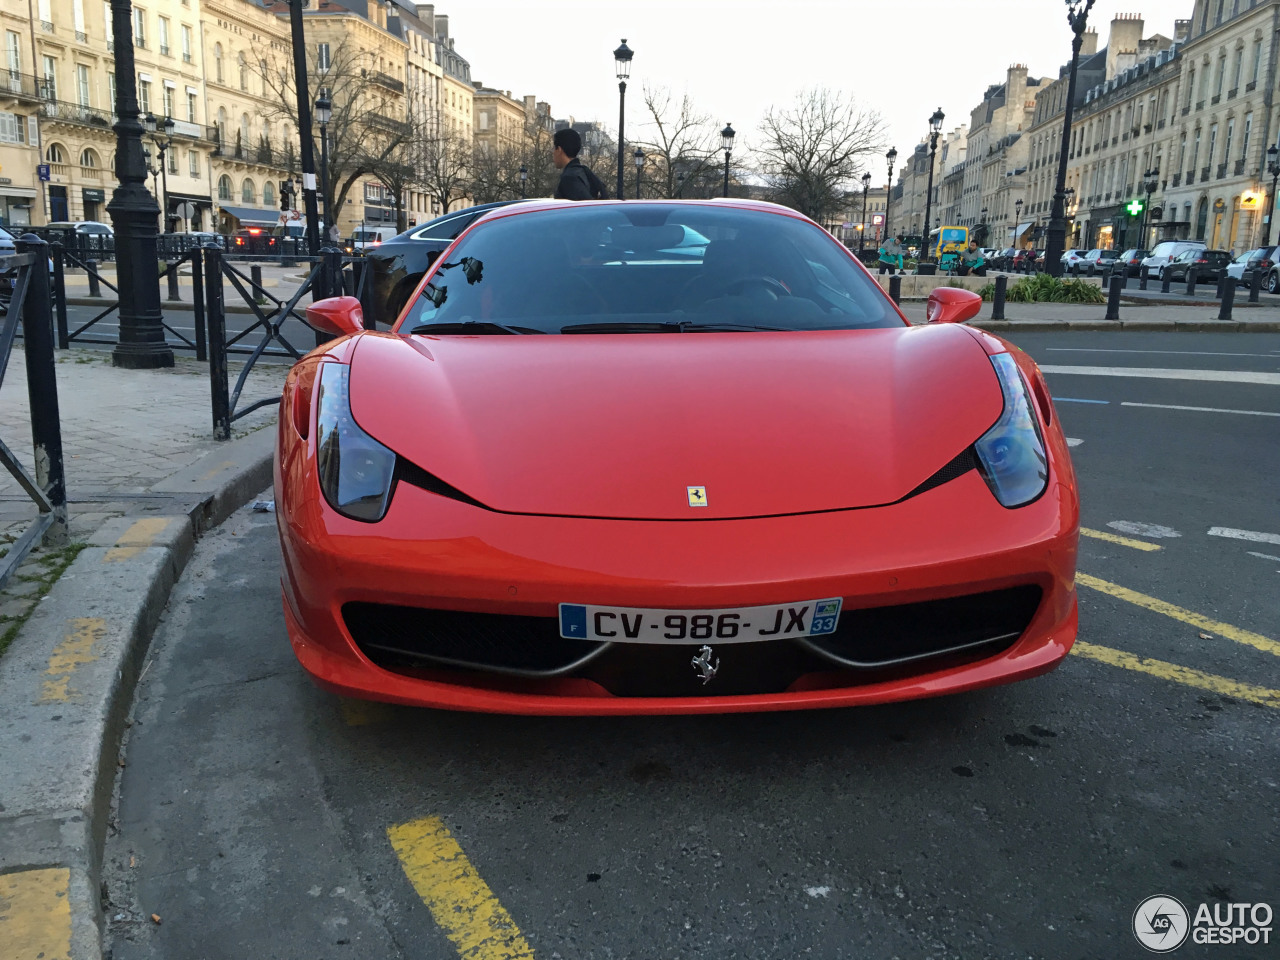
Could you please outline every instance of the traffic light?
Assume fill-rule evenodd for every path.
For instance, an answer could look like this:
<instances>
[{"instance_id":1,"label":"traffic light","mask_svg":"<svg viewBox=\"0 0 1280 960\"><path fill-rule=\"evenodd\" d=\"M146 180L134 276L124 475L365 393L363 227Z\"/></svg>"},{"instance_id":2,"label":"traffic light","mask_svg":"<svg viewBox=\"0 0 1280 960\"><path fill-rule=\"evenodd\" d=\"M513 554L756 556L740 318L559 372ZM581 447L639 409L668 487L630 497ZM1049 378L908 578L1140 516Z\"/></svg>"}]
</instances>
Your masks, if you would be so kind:
<instances>
[{"instance_id":1,"label":"traffic light","mask_svg":"<svg viewBox=\"0 0 1280 960\"><path fill-rule=\"evenodd\" d=\"M1141 199L1133 199L1125 208L1131 217L1140 217L1145 207L1145 202Z\"/></svg>"}]
</instances>

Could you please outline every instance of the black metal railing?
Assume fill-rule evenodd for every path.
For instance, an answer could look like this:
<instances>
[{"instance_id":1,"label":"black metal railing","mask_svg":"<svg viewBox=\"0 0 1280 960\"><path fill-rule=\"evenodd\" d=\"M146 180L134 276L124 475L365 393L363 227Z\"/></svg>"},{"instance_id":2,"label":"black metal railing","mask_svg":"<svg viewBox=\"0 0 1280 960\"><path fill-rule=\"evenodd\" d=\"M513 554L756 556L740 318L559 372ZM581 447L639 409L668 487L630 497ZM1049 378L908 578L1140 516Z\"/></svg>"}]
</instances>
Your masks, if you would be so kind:
<instances>
[{"instance_id":1,"label":"black metal railing","mask_svg":"<svg viewBox=\"0 0 1280 960\"><path fill-rule=\"evenodd\" d=\"M67 542L67 516L64 465L58 404L51 311L47 243L31 235L26 235L17 242L17 255L0 258L0 268L12 280L12 294L0 324L0 387L3 381L19 326L22 330L36 477L32 478L6 443L0 438L0 461L37 508L36 518L0 558L0 585L4 584L42 537L51 545Z\"/></svg>"}]
</instances>

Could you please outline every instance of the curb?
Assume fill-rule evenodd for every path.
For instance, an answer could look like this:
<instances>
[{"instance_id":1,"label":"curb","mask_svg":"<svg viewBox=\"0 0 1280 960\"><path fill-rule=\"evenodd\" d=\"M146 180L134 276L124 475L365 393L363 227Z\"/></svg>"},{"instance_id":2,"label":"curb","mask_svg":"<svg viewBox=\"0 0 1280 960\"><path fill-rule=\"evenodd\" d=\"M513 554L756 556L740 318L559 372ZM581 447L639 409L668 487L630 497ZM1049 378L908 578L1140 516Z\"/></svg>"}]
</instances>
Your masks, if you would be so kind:
<instances>
[{"instance_id":1,"label":"curb","mask_svg":"<svg viewBox=\"0 0 1280 960\"><path fill-rule=\"evenodd\" d=\"M122 735L149 644L172 588L191 557L197 536L217 525L271 483L275 431L269 427L227 444L152 488L174 498L168 513L121 517L104 524L39 605L0 662L0 700L6 712L0 723L0 902L0 941L46 956L101 960L101 866ZM11 902L26 906L7 916L4 893L8 889Z\"/></svg>"},{"instance_id":2,"label":"curb","mask_svg":"<svg viewBox=\"0 0 1280 960\"><path fill-rule=\"evenodd\" d=\"M1275 333L1280 331L1280 321L1224 321L1212 320L1196 321L1122 320L1118 321L1096 320L1001 320L978 319L966 322L971 327L996 332L1134 331Z\"/></svg>"}]
</instances>

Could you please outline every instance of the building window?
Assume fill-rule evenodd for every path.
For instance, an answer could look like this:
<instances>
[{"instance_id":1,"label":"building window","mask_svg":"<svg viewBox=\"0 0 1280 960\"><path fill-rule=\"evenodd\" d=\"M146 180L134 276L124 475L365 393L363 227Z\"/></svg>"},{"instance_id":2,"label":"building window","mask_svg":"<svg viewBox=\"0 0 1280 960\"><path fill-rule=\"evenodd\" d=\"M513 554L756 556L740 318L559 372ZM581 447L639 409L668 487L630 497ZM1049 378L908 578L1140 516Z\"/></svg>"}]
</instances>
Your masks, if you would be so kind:
<instances>
[{"instance_id":1,"label":"building window","mask_svg":"<svg viewBox=\"0 0 1280 960\"><path fill-rule=\"evenodd\" d=\"M51 144L46 151L46 161L50 163L56 163L58 164L65 163L65 156L59 144Z\"/></svg>"},{"instance_id":2,"label":"building window","mask_svg":"<svg viewBox=\"0 0 1280 960\"><path fill-rule=\"evenodd\" d=\"M169 31L170 23L168 18L164 17L158 17L158 33L159 51L161 55L168 56L170 53L170 35Z\"/></svg>"},{"instance_id":3,"label":"building window","mask_svg":"<svg viewBox=\"0 0 1280 960\"><path fill-rule=\"evenodd\" d=\"M97 157L91 149L86 148L82 152L80 158L80 166L88 168L97 168Z\"/></svg>"},{"instance_id":4,"label":"building window","mask_svg":"<svg viewBox=\"0 0 1280 960\"><path fill-rule=\"evenodd\" d=\"M230 178L224 174L219 178L218 185L218 197L220 201L230 201L232 197L232 187Z\"/></svg>"},{"instance_id":5,"label":"building window","mask_svg":"<svg viewBox=\"0 0 1280 960\"><path fill-rule=\"evenodd\" d=\"M171 149L166 152L167 160L167 166L169 174L178 174L177 150Z\"/></svg>"},{"instance_id":6,"label":"building window","mask_svg":"<svg viewBox=\"0 0 1280 960\"><path fill-rule=\"evenodd\" d=\"M1231 84L1231 91L1233 92L1239 89L1242 72L1244 55L1243 47L1239 47L1235 52L1232 83Z\"/></svg>"},{"instance_id":7,"label":"building window","mask_svg":"<svg viewBox=\"0 0 1280 960\"><path fill-rule=\"evenodd\" d=\"M188 150L189 175L193 178L198 178L200 174L200 158L198 152L194 150Z\"/></svg>"},{"instance_id":8,"label":"building window","mask_svg":"<svg viewBox=\"0 0 1280 960\"><path fill-rule=\"evenodd\" d=\"M1207 166L1212 166L1215 160L1216 152L1216 148L1218 137L1219 125L1215 123L1211 125L1206 163Z\"/></svg>"},{"instance_id":9,"label":"building window","mask_svg":"<svg viewBox=\"0 0 1280 960\"><path fill-rule=\"evenodd\" d=\"M1236 119L1232 118L1227 120L1223 158L1224 163L1230 161L1232 157L1232 149L1234 136L1235 120Z\"/></svg>"},{"instance_id":10,"label":"building window","mask_svg":"<svg viewBox=\"0 0 1280 960\"><path fill-rule=\"evenodd\" d=\"M317 57L318 70L325 71L330 69L331 64L330 51L330 45L327 43L319 43L317 47L318 52Z\"/></svg>"},{"instance_id":11,"label":"building window","mask_svg":"<svg viewBox=\"0 0 1280 960\"><path fill-rule=\"evenodd\" d=\"M21 71L21 35L12 31L6 31L6 53L8 70L11 79L17 80Z\"/></svg>"},{"instance_id":12,"label":"building window","mask_svg":"<svg viewBox=\"0 0 1280 960\"><path fill-rule=\"evenodd\" d=\"M175 92L174 88L166 84L163 89L163 118L170 118L174 116L174 100Z\"/></svg>"},{"instance_id":13,"label":"building window","mask_svg":"<svg viewBox=\"0 0 1280 960\"><path fill-rule=\"evenodd\" d=\"M224 83L223 50L220 43L216 43L214 48L215 76L216 82L220 83Z\"/></svg>"},{"instance_id":14,"label":"building window","mask_svg":"<svg viewBox=\"0 0 1280 960\"><path fill-rule=\"evenodd\" d=\"M1262 55L1262 48L1263 42L1260 37L1254 41L1252 63L1252 82L1256 84L1259 79Z\"/></svg>"},{"instance_id":15,"label":"building window","mask_svg":"<svg viewBox=\"0 0 1280 960\"><path fill-rule=\"evenodd\" d=\"M1218 65L1215 89L1215 96L1220 97L1223 92L1226 70L1226 56L1224 55L1218 59Z\"/></svg>"},{"instance_id":16,"label":"building window","mask_svg":"<svg viewBox=\"0 0 1280 960\"><path fill-rule=\"evenodd\" d=\"M187 122L192 123L197 123L197 94L189 91L187 93Z\"/></svg>"},{"instance_id":17,"label":"building window","mask_svg":"<svg viewBox=\"0 0 1280 960\"><path fill-rule=\"evenodd\" d=\"M87 65L79 64L77 67L77 94L78 102L81 107L90 107L90 90L89 69Z\"/></svg>"},{"instance_id":18,"label":"building window","mask_svg":"<svg viewBox=\"0 0 1280 960\"><path fill-rule=\"evenodd\" d=\"M57 99L56 63L53 57L49 56L43 56L43 62L44 90L42 91L45 99L52 101Z\"/></svg>"},{"instance_id":19,"label":"building window","mask_svg":"<svg viewBox=\"0 0 1280 960\"><path fill-rule=\"evenodd\" d=\"M150 95L151 85L150 81L139 80L137 86L139 112L143 115L150 113L151 97Z\"/></svg>"},{"instance_id":20,"label":"building window","mask_svg":"<svg viewBox=\"0 0 1280 960\"><path fill-rule=\"evenodd\" d=\"M26 119L22 116L6 112L0 112L0 142L18 144L25 142L25 133Z\"/></svg>"},{"instance_id":21,"label":"building window","mask_svg":"<svg viewBox=\"0 0 1280 960\"><path fill-rule=\"evenodd\" d=\"M238 57L238 63L239 85L242 91L248 91L248 69L246 59L242 52Z\"/></svg>"},{"instance_id":22,"label":"building window","mask_svg":"<svg viewBox=\"0 0 1280 960\"><path fill-rule=\"evenodd\" d=\"M1194 172L1198 166L1201 132L1198 127L1195 132L1189 177L1194 176Z\"/></svg>"},{"instance_id":23,"label":"building window","mask_svg":"<svg viewBox=\"0 0 1280 960\"><path fill-rule=\"evenodd\" d=\"M182 25L181 30L182 58L185 63L192 63L193 35L192 28L187 25Z\"/></svg>"},{"instance_id":24,"label":"building window","mask_svg":"<svg viewBox=\"0 0 1280 960\"><path fill-rule=\"evenodd\" d=\"M134 41L136 46L142 49L146 49L145 11L134 7Z\"/></svg>"},{"instance_id":25,"label":"building window","mask_svg":"<svg viewBox=\"0 0 1280 960\"><path fill-rule=\"evenodd\" d=\"M1185 108L1190 109L1193 102L1196 76L1196 70L1192 66L1189 71Z\"/></svg>"},{"instance_id":26,"label":"building window","mask_svg":"<svg viewBox=\"0 0 1280 960\"><path fill-rule=\"evenodd\" d=\"M264 183L262 195L262 202L264 207L273 208L276 202L275 191L273 183L269 180Z\"/></svg>"},{"instance_id":27,"label":"building window","mask_svg":"<svg viewBox=\"0 0 1280 960\"><path fill-rule=\"evenodd\" d=\"M1242 139L1241 160L1247 160L1249 150L1253 120L1253 114L1251 112L1245 115Z\"/></svg>"},{"instance_id":28,"label":"building window","mask_svg":"<svg viewBox=\"0 0 1280 960\"><path fill-rule=\"evenodd\" d=\"M242 202L251 204L256 202L256 191L254 182L250 179L246 179L242 185L241 198Z\"/></svg>"}]
</instances>

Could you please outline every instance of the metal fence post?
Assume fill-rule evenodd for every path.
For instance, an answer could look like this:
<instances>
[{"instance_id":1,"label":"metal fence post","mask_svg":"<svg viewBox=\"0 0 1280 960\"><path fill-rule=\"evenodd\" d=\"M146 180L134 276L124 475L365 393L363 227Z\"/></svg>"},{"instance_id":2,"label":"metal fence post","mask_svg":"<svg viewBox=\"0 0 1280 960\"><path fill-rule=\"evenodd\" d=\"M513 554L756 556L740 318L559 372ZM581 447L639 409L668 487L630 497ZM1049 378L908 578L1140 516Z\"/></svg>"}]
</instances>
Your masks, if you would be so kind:
<instances>
[{"instance_id":1,"label":"metal fence post","mask_svg":"<svg viewBox=\"0 0 1280 960\"><path fill-rule=\"evenodd\" d=\"M196 360L204 363L208 357L204 299L203 258L202 249L198 247L190 252L190 260L192 268L194 325Z\"/></svg>"},{"instance_id":2,"label":"metal fence post","mask_svg":"<svg viewBox=\"0 0 1280 960\"><path fill-rule=\"evenodd\" d=\"M1262 279L1262 270L1255 268L1251 273L1249 284L1249 303L1258 303Z\"/></svg>"},{"instance_id":3,"label":"metal fence post","mask_svg":"<svg viewBox=\"0 0 1280 960\"><path fill-rule=\"evenodd\" d=\"M1188 268L1186 276L1186 293L1189 297L1194 296L1198 278L1196 268L1193 266Z\"/></svg>"},{"instance_id":4,"label":"metal fence post","mask_svg":"<svg viewBox=\"0 0 1280 960\"><path fill-rule=\"evenodd\" d=\"M1112 276L1110 280L1110 284L1106 315L1103 319L1110 320L1119 320L1120 297L1123 286L1122 278L1118 276Z\"/></svg>"},{"instance_id":5,"label":"metal fence post","mask_svg":"<svg viewBox=\"0 0 1280 960\"><path fill-rule=\"evenodd\" d=\"M317 275L318 287L313 293L313 302L319 300L341 295L342 286L342 253L340 249L330 246L326 246L321 249L321 267ZM316 329L315 334L315 346L321 346L333 339L332 335Z\"/></svg>"},{"instance_id":6,"label":"metal fence post","mask_svg":"<svg viewBox=\"0 0 1280 960\"><path fill-rule=\"evenodd\" d=\"M1221 303L1218 319L1226 321L1232 320L1232 314L1234 303L1237 283L1235 277L1224 277L1221 282Z\"/></svg>"},{"instance_id":7,"label":"metal fence post","mask_svg":"<svg viewBox=\"0 0 1280 960\"><path fill-rule=\"evenodd\" d=\"M225 335L225 316L222 279L221 252L215 245L205 246L205 294L209 347L209 362L214 440L230 440L230 406Z\"/></svg>"},{"instance_id":8,"label":"metal fence post","mask_svg":"<svg viewBox=\"0 0 1280 960\"><path fill-rule=\"evenodd\" d=\"M96 273L99 261L93 259L85 260L86 271L88 280L88 297L102 297L98 273Z\"/></svg>"},{"instance_id":9,"label":"metal fence post","mask_svg":"<svg viewBox=\"0 0 1280 960\"><path fill-rule=\"evenodd\" d=\"M1005 320L1005 311L1007 288L1007 277L1003 275L995 277L995 288L993 297L992 320Z\"/></svg>"},{"instance_id":10,"label":"metal fence post","mask_svg":"<svg viewBox=\"0 0 1280 960\"><path fill-rule=\"evenodd\" d=\"M889 286L889 295L895 304L901 305L901 286L902 282L900 276L896 274L890 277Z\"/></svg>"},{"instance_id":11,"label":"metal fence post","mask_svg":"<svg viewBox=\"0 0 1280 960\"><path fill-rule=\"evenodd\" d=\"M65 256L63 246L57 242L50 244L53 265L52 292L57 329L58 349L67 349L69 345L69 338L65 281Z\"/></svg>"},{"instance_id":12,"label":"metal fence post","mask_svg":"<svg viewBox=\"0 0 1280 960\"><path fill-rule=\"evenodd\" d=\"M29 268L28 288L21 315L35 462L35 479L52 506L53 520L45 535L45 543L54 546L65 544L68 539L64 463L61 436L51 315L51 295L47 262L49 255L49 244L31 234L25 234L15 245L18 252L34 254L34 262Z\"/></svg>"},{"instance_id":13,"label":"metal fence post","mask_svg":"<svg viewBox=\"0 0 1280 960\"><path fill-rule=\"evenodd\" d=\"M170 269L167 275L167 301L180 301L179 280L178 273L177 262L170 262L165 265Z\"/></svg>"}]
</instances>

